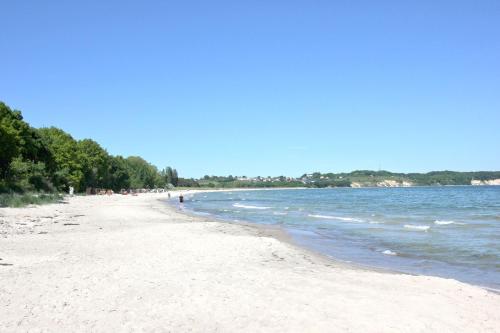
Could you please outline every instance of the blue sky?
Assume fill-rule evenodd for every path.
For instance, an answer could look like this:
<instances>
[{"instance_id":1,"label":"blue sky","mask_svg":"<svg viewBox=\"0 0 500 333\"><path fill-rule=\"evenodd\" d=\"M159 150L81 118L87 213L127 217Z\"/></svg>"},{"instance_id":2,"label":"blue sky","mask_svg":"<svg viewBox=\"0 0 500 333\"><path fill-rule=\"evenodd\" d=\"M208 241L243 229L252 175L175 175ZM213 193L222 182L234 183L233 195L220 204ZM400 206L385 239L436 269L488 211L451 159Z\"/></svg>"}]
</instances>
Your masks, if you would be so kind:
<instances>
[{"instance_id":1,"label":"blue sky","mask_svg":"<svg viewBox=\"0 0 500 333\"><path fill-rule=\"evenodd\" d=\"M421 172L433 170L499 170L500 164L500 1L387 1L370 1L4 1L0 3L0 64L1 68L0 99L12 107L23 111L26 120L36 127L55 125L64 129L79 139L89 137L97 141L112 154L139 155L161 168L172 164L184 177L199 177L206 174L259 175L297 175L314 171L350 171L356 169L382 169L405 172Z\"/></svg>"}]
</instances>

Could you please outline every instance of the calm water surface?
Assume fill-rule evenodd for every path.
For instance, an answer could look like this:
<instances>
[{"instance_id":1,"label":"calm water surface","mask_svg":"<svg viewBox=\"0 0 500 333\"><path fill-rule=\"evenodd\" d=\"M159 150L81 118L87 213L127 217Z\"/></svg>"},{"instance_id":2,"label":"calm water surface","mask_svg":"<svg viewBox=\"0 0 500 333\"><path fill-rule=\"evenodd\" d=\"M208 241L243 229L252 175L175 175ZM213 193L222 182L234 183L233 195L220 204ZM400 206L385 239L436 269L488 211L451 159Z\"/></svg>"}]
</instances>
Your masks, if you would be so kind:
<instances>
[{"instance_id":1,"label":"calm water surface","mask_svg":"<svg viewBox=\"0 0 500 333\"><path fill-rule=\"evenodd\" d=\"M370 188L362 189L345 188L327 189L244 191L204 193L186 196L185 209L195 214L210 215L224 220L253 222L259 224L278 225L285 229L297 243L337 259L375 267L380 267L405 272L455 278L462 281L500 289L500 187L480 187L465 186L459 187Z\"/></svg>"}]
</instances>

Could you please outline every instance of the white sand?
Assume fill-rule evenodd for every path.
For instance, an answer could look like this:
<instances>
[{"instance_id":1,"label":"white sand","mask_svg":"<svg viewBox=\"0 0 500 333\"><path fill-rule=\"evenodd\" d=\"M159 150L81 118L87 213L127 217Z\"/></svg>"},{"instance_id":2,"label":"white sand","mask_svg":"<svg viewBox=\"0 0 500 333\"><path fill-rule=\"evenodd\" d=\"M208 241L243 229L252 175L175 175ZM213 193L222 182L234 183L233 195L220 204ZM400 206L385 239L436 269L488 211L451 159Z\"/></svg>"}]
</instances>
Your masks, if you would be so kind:
<instances>
[{"instance_id":1,"label":"white sand","mask_svg":"<svg viewBox=\"0 0 500 333\"><path fill-rule=\"evenodd\" d=\"M500 295L456 281L432 277L384 273L351 268L332 262L274 238L265 236L258 229L216 222L208 222L178 214L157 200L165 195L145 194L137 196L77 197L69 199L69 203L19 209L0 209L0 332L110 332L133 331L160 332L236 332L328 332L343 331L366 332L500 332Z\"/></svg>"}]
</instances>

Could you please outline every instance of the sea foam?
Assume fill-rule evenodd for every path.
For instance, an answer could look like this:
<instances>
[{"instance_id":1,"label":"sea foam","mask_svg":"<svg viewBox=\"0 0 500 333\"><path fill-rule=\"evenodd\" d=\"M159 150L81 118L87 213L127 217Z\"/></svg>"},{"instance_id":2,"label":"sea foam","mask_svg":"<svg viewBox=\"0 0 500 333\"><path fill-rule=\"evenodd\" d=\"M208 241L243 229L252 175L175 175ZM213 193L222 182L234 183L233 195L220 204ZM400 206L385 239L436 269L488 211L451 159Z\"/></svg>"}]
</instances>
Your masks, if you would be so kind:
<instances>
[{"instance_id":1,"label":"sea foam","mask_svg":"<svg viewBox=\"0 0 500 333\"><path fill-rule=\"evenodd\" d=\"M307 215L310 217L324 219L328 219L345 221L354 222L362 222L362 220L354 218L346 217L342 217L326 215L311 214Z\"/></svg>"},{"instance_id":2,"label":"sea foam","mask_svg":"<svg viewBox=\"0 0 500 333\"><path fill-rule=\"evenodd\" d=\"M444 225L455 224L455 221L447 220L435 220L434 223L438 225Z\"/></svg>"},{"instance_id":3,"label":"sea foam","mask_svg":"<svg viewBox=\"0 0 500 333\"><path fill-rule=\"evenodd\" d=\"M387 255L396 256L397 254L397 253L390 250L386 250L382 252L383 254Z\"/></svg>"},{"instance_id":4,"label":"sea foam","mask_svg":"<svg viewBox=\"0 0 500 333\"><path fill-rule=\"evenodd\" d=\"M408 225L404 225L404 227L410 229L424 231L428 231L426 230L430 229L430 226L418 225L410 225L406 224Z\"/></svg>"},{"instance_id":5,"label":"sea foam","mask_svg":"<svg viewBox=\"0 0 500 333\"><path fill-rule=\"evenodd\" d=\"M255 209L262 210L269 209L272 207L256 206L248 205L244 205L239 203L235 203L234 205L233 203L233 207L248 209Z\"/></svg>"}]
</instances>

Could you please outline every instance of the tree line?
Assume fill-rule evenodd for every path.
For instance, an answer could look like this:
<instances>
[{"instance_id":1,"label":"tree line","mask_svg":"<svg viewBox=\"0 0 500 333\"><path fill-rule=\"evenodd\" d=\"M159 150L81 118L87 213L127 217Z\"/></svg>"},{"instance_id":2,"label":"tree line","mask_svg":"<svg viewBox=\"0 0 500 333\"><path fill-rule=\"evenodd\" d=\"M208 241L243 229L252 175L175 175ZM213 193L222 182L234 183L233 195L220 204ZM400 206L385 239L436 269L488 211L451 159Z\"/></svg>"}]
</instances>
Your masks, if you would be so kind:
<instances>
[{"instance_id":1,"label":"tree line","mask_svg":"<svg viewBox=\"0 0 500 333\"><path fill-rule=\"evenodd\" d=\"M43 128L35 128L31 126L24 120L21 112L10 108L0 101L0 193L21 193L34 191L53 192L67 191L71 185L77 192L82 192L89 188L102 188L117 191L122 189L161 188L169 186L178 186L180 179L176 170L170 167L160 170L139 156L124 157L111 155L96 142L90 139L77 140L61 129L53 127Z\"/></svg>"}]
</instances>

